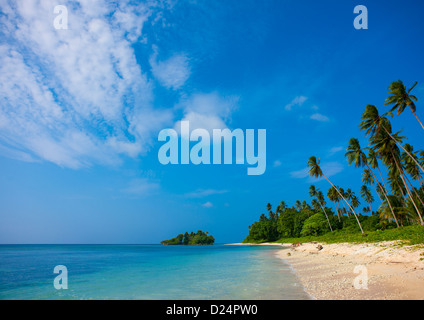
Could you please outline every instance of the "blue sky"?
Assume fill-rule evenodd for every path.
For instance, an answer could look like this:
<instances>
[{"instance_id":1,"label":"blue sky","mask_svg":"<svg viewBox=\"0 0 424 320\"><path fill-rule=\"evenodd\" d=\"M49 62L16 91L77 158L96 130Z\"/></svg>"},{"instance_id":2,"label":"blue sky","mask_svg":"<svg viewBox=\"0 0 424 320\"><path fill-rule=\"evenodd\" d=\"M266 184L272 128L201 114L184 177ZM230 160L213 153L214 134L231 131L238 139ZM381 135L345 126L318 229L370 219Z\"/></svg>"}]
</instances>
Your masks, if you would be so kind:
<instances>
[{"instance_id":1,"label":"blue sky","mask_svg":"<svg viewBox=\"0 0 424 320\"><path fill-rule=\"evenodd\" d=\"M309 199L308 188L312 180L305 175L306 161L312 155L320 157L326 173L336 184L359 193L362 172L347 166L344 154L348 139L357 136L365 147L367 141L357 127L366 104L373 104L386 111L383 105L390 82L400 79L408 86L420 82L414 90L419 99L417 115L424 117L420 102L424 94L423 30L422 14L424 6L420 1L333 1L237 0L215 1L61 1L68 8L68 30L58 30L53 27L55 1L0 1L0 243L155 243L183 232L201 229L212 233L219 243L241 241L269 202L276 206L282 199L292 206L296 200ZM160 130L175 127L178 121L189 119L197 128L267 129L267 170L262 176L247 176L247 165L161 165L158 160L158 151L162 144L156 140ZM409 111L393 120L394 130L402 130L416 150L422 148L422 129ZM369 30L355 30L353 8L358 4L367 5L369 16ZM325 181L317 181L316 186L326 192L329 187Z\"/></svg>"}]
</instances>

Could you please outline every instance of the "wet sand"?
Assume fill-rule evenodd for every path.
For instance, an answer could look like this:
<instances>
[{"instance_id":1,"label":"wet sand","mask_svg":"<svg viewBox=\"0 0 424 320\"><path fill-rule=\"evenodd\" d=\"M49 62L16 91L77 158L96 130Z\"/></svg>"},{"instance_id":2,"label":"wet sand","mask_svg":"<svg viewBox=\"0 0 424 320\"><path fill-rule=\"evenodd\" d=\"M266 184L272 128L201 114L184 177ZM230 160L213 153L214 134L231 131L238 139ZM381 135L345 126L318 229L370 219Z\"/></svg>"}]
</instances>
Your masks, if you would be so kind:
<instances>
[{"instance_id":1,"label":"wet sand","mask_svg":"<svg viewBox=\"0 0 424 320\"><path fill-rule=\"evenodd\" d=\"M282 248L275 253L278 257L286 261L291 265L308 294L319 300L403 300L407 299L424 300L424 246L407 246L395 241L374 243L360 244L339 243L341 244L306 243L296 247L286 244L265 243L259 245L270 245ZM316 247L322 246L321 251Z\"/></svg>"}]
</instances>

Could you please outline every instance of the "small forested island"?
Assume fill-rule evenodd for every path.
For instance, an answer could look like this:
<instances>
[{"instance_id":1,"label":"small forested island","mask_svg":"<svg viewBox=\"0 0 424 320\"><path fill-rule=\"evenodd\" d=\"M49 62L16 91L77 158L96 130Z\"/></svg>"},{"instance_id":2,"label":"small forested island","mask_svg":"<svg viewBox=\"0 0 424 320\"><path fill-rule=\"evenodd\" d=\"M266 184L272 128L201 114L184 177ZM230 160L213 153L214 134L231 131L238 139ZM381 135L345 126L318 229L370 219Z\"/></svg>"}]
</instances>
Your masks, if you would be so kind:
<instances>
[{"instance_id":1,"label":"small forested island","mask_svg":"<svg viewBox=\"0 0 424 320\"><path fill-rule=\"evenodd\" d=\"M204 232L200 230L196 233L192 232L190 233L186 232L185 234L180 234L176 237L171 239L162 241L161 244L166 245L213 245L215 240L214 237L207 232Z\"/></svg>"}]
</instances>

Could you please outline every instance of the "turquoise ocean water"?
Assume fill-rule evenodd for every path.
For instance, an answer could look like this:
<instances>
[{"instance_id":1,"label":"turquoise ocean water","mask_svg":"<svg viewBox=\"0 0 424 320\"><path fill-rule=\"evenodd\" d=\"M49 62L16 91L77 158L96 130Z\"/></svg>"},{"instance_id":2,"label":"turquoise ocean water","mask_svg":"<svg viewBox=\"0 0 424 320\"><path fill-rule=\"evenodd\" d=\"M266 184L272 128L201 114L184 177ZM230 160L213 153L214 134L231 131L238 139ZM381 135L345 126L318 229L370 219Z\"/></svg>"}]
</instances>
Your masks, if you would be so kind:
<instances>
[{"instance_id":1,"label":"turquoise ocean water","mask_svg":"<svg viewBox=\"0 0 424 320\"><path fill-rule=\"evenodd\" d=\"M276 249L271 247L229 246L225 245L201 246L122 245L0 245L0 299L309 299L289 265L275 255ZM53 271L56 265L65 265L68 272L68 290L55 290L53 283L56 276Z\"/></svg>"}]
</instances>

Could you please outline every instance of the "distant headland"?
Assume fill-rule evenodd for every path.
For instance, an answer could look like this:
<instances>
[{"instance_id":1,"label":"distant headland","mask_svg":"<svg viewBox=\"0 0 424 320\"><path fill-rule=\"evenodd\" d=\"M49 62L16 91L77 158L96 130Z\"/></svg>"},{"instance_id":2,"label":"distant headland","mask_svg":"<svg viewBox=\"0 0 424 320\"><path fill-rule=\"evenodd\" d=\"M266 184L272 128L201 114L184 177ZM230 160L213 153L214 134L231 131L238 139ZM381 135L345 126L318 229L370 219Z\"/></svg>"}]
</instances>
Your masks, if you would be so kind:
<instances>
[{"instance_id":1,"label":"distant headland","mask_svg":"<svg viewBox=\"0 0 424 320\"><path fill-rule=\"evenodd\" d=\"M161 241L161 244L166 245L213 245L215 240L214 237L207 232L204 232L200 230L196 233L192 232L190 233L186 232L185 234L180 234L176 237L168 240Z\"/></svg>"}]
</instances>

